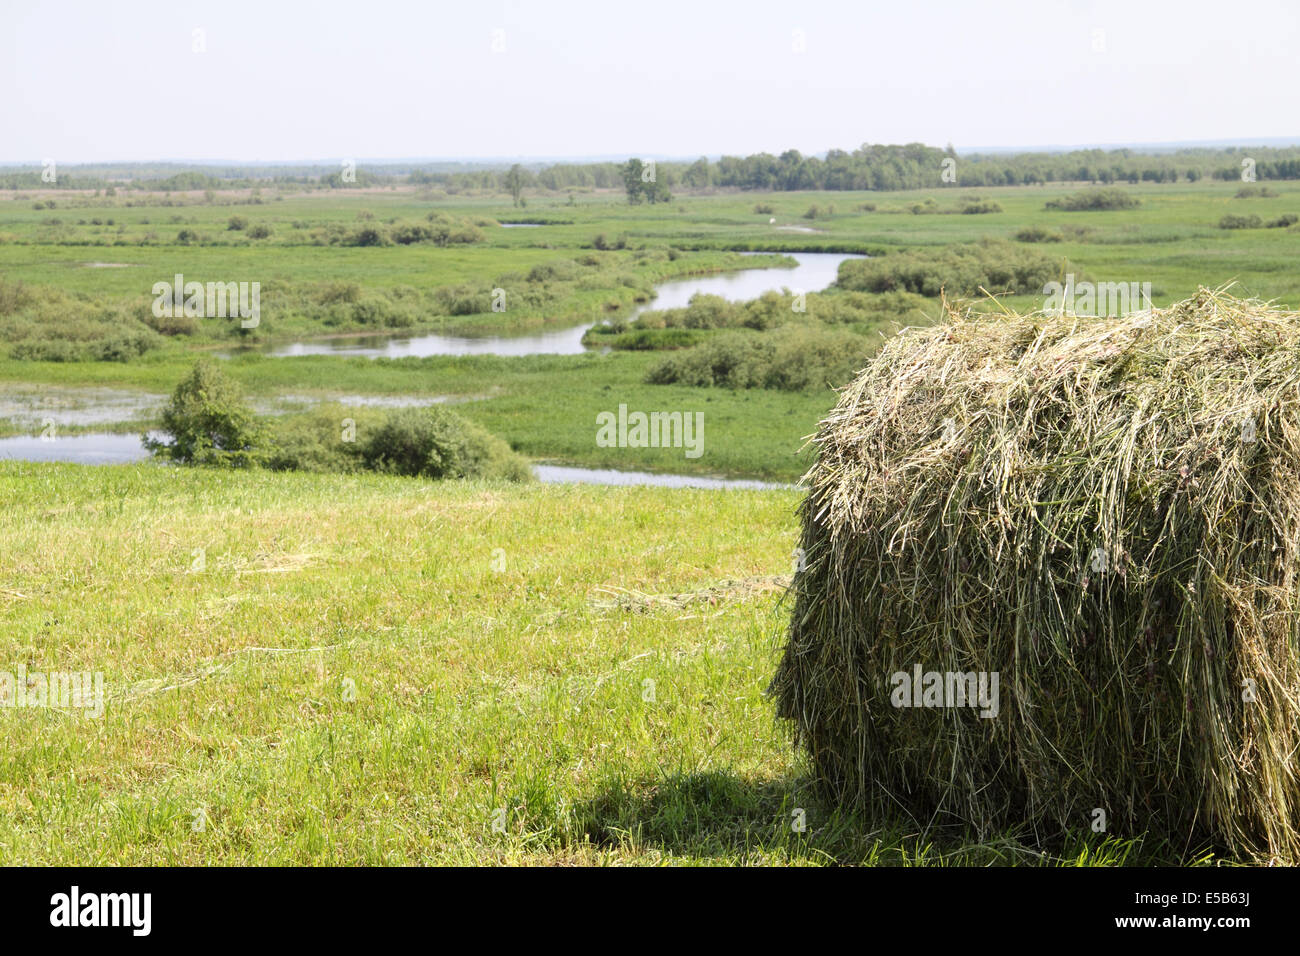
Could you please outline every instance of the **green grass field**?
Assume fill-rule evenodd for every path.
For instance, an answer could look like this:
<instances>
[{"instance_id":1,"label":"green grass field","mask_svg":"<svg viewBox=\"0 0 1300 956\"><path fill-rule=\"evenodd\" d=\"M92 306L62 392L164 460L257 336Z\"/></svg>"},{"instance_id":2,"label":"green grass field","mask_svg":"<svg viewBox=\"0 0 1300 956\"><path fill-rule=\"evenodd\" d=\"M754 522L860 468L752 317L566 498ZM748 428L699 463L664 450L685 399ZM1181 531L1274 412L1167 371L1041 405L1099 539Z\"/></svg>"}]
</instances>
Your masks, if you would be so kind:
<instances>
[{"instance_id":1,"label":"green grass field","mask_svg":"<svg viewBox=\"0 0 1300 956\"><path fill-rule=\"evenodd\" d=\"M835 250L890 254L989 237L1007 239L1032 226L1061 236L1062 241L1019 245L1051 257L1060 271L1102 282L1148 282L1160 307L1206 286L1236 281L1238 292L1300 305L1300 231L1294 228L1220 230L1217 223L1227 213L1275 217L1300 211L1300 184L1270 183L1276 197L1236 199L1239 183L1120 186L1141 201L1134 209L1070 213L1046 208L1047 203L1081 187L1064 185L970 190L956 187L895 193L805 193L681 195L668 204L631 206L612 192L530 196L526 210L513 208L499 196L441 197L417 188L266 193L256 205L240 193L117 196L17 193L0 202L0 279L65 299L40 324L0 323L0 335L14 342L31 336L104 337L149 308L151 286L180 272L190 278L263 281L263 324L253 335L266 341L354 333L442 331L515 332L624 314L666 278L779 263L779 259L743 259L730 250ZM834 397L829 387L796 392L643 384L659 353L616 353L604 356L403 360L383 363L337 356L268 360L253 357L229 363L233 374L253 396L358 394L474 397L460 409L530 456L573 464L793 480L808 462L798 450ZM191 334L163 335L153 350L128 361L43 361L0 355L0 383L115 386L166 394L184 374L197 353L235 340L234 322L200 319ZM693 461L665 449L600 449L593 442L595 414L618 406L706 411L708 451ZM432 212L483 224L480 244L439 248L426 243L375 247L320 245L323 229L422 222ZM438 290L465 289L483 298L498 280L521 293L504 312L444 314ZM377 326L318 300L340 285L395 311ZM1002 212L968 215L952 212L974 195L997 203ZM225 228L232 215L271 229L265 240ZM1042 309L1044 296L1020 295L1004 299L1011 308ZM506 229L495 222L542 221L538 228ZM541 279L531 270L558 265L562 276ZM0 435L28 427L0 420ZM107 429L134 430L141 423L123 422ZM890 331L887 322L854 331ZM178 242L181 229L194 232L194 241Z\"/></svg>"},{"instance_id":2,"label":"green grass field","mask_svg":"<svg viewBox=\"0 0 1300 956\"><path fill-rule=\"evenodd\" d=\"M413 480L199 471L149 466L0 465L0 670L103 672L103 717L46 708L0 709L0 864L823 863L1117 863L1169 858L1120 834L1048 851L1014 835L939 834L910 821L845 819L816 801L805 769L764 695L785 621L780 592L790 571L798 493L435 484Z\"/></svg>"}]
</instances>

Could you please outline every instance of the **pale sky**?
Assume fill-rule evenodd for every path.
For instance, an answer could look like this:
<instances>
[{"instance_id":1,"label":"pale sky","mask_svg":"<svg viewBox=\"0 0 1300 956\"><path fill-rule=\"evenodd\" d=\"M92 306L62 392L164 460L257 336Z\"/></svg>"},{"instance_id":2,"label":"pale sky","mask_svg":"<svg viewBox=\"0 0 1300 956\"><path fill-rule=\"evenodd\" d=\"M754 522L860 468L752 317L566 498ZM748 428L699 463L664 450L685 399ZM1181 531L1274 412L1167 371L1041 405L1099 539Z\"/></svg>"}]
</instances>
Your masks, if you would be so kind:
<instances>
[{"instance_id":1,"label":"pale sky","mask_svg":"<svg viewBox=\"0 0 1300 956\"><path fill-rule=\"evenodd\" d=\"M321 2L146 0L0 0L0 162L216 159L255 161L433 157L696 156L912 142L970 147L1300 137L1300 4L1295 0L1252 0L1246 3L1016 0L982 3L941 0L502 0Z\"/></svg>"}]
</instances>

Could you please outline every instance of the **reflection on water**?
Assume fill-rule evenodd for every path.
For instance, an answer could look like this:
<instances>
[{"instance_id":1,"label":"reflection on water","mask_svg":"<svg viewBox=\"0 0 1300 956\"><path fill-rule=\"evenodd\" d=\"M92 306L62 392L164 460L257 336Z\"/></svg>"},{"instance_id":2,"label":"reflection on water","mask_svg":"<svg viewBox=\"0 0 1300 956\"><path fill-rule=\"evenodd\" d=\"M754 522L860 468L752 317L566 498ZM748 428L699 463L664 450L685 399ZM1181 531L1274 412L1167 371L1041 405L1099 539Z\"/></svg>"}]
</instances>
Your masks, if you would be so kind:
<instances>
[{"instance_id":1,"label":"reflection on water","mask_svg":"<svg viewBox=\"0 0 1300 956\"><path fill-rule=\"evenodd\" d=\"M403 408L426 407L438 404L456 404L478 400L478 396L437 395L433 396L403 395L359 395L316 396L293 394L283 394L270 398L253 398L250 403L257 412L264 414L279 415L301 412L308 408L325 403L335 403L347 406L359 406L389 408Z\"/></svg>"},{"instance_id":2,"label":"reflection on water","mask_svg":"<svg viewBox=\"0 0 1300 956\"><path fill-rule=\"evenodd\" d=\"M131 419L141 415L152 414L160 409L167 396L114 388L14 384L0 386L0 419L9 419L19 426L38 427L51 422L57 425L94 425Z\"/></svg>"},{"instance_id":3,"label":"reflection on water","mask_svg":"<svg viewBox=\"0 0 1300 956\"><path fill-rule=\"evenodd\" d=\"M141 461L150 457L138 434L93 433L56 437L49 441L36 436L18 436L0 439L0 460L11 459L41 462L69 462L93 465L117 464ZM707 489L759 489L790 488L795 486L745 479L734 479L547 465L536 465L533 470L539 481L546 483L573 483L627 486L639 485ZM154 431L153 437L164 437Z\"/></svg>"},{"instance_id":4,"label":"reflection on water","mask_svg":"<svg viewBox=\"0 0 1300 956\"><path fill-rule=\"evenodd\" d=\"M538 354L581 354L589 350L582 343L583 335L595 322L567 329L512 336L463 336L431 334L407 338L377 336L308 340L256 349L275 357L292 357L314 355L337 355L371 357L422 357L438 355L483 355L520 356ZM653 302L639 307L628 316L632 318L646 311L685 307L694 294L717 295L735 301L753 299L768 291L786 288L808 292L822 290L836 280L840 263L855 256L838 253L799 253L786 253L798 264L793 268L750 269L718 275L670 280L656 286L657 296Z\"/></svg>"},{"instance_id":5,"label":"reflection on water","mask_svg":"<svg viewBox=\"0 0 1300 956\"><path fill-rule=\"evenodd\" d=\"M48 439L37 436L20 436L0 438L0 460L7 459L52 462L71 462L85 464L116 464L143 460L149 456L138 434L110 434L100 433L60 436Z\"/></svg>"}]
</instances>

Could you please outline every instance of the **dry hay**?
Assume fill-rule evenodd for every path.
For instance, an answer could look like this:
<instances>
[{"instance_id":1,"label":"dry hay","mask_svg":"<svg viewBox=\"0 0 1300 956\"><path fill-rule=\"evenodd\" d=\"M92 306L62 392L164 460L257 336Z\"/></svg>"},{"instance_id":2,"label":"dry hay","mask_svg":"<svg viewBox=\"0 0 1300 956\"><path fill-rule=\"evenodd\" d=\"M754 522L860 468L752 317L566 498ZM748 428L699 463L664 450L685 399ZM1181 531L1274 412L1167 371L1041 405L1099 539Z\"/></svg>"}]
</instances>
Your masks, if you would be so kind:
<instances>
[{"instance_id":1,"label":"dry hay","mask_svg":"<svg viewBox=\"0 0 1300 956\"><path fill-rule=\"evenodd\" d=\"M907 331L890 341L850 386L820 428L801 517L805 567L795 576L789 638L771 690L833 798L864 810L908 814L921 825L957 823L986 836L1012 829L1046 842L1088 833L1101 808L1110 835L1154 838L1176 848L1214 847L1245 856L1300 857L1300 657L1296 611L1300 544L1300 315L1203 289L1185 303L1120 318L954 314L947 326ZM985 719L972 706L895 707L893 674L923 672L999 674L998 716Z\"/></svg>"}]
</instances>

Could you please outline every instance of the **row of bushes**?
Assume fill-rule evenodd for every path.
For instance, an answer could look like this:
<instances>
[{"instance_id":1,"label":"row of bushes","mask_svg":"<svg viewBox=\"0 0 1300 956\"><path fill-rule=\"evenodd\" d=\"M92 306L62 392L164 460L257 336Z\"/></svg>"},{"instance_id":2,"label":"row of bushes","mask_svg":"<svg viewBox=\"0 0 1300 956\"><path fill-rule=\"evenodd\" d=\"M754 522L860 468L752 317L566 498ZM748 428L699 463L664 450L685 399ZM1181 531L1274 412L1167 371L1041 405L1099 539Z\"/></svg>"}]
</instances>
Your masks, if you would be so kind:
<instances>
[{"instance_id":1,"label":"row of bushes","mask_svg":"<svg viewBox=\"0 0 1300 956\"><path fill-rule=\"evenodd\" d=\"M135 329L106 337L83 342L77 342L61 339L30 339L18 341L11 346L10 357L21 360L60 362L101 361L127 362L148 352L160 344L158 336L146 329Z\"/></svg>"},{"instance_id":2,"label":"row of bushes","mask_svg":"<svg viewBox=\"0 0 1300 956\"><path fill-rule=\"evenodd\" d=\"M1059 272L1052 258L1003 240L985 239L975 243L911 250L879 258L848 260L840 267L839 284L844 289L879 293L899 290L931 297L946 291L949 295L974 296L986 290L990 293L1036 293Z\"/></svg>"},{"instance_id":3,"label":"row of bushes","mask_svg":"<svg viewBox=\"0 0 1300 956\"><path fill-rule=\"evenodd\" d=\"M174 463L215 467L352 473L366 471L430 478L476 478L524 481L533 479L528 463L498 438L446 408L434 407L387 411L331 405L279 420L259 418L245 401L236 383L219 366L201 360L177 387L162 414L163 440L146 436L145 444L157 458Z\"/></svg>"},{"instance_id":4,"label":"row of bushes","mask_svg":"<svg viewBox=\"0 0 1300 956\"><path fill-rule=\"evenodd\" d=\"M928 304L924 298L907 291L892 291L885 295L874 295L860 292L828 291L805 294L800 301L793 292L769 290L758 297L747 301L735 302L716 295L700 294L693 296L686 307L642 313L632 325L632 329L673 329L698 330L740 328L767 330L791 324L817 324L850 326L917 321ZM627 323L614 319L608 324L611 334L628 331Z\"/></svg>"},{"instance_id":5,"label":"row of bushes","mask_svg":"<svg viewBox=\"0 0 1300 956\"><path fill-rule=\"evenodd\" d=\"M1240 188L1236 193L1234 198L1240 199L1261 198L1275 198L1280 194L1268 187L1260 185L1247 185Z\"/></svg>"},{"instance_id":6,"label":"row of bushes","mask_svg":"<svg viewBox=\"0 0 1300 956\"><path fill-rule=\"evenodd\" d=\"M1136 207L1142 204L1140 200L1121 189L1099 189L1081 191L1046 203L1045 208L1049 210L1076 211L1122 210Z\"/></svg>"},{"instance_id":7,"label":"row of bushes","mask_svg":"<svg viewBox=\"0 0 1300 956\"><path fill-rule=\"evenodd\" d=\"M647 373L646 382L652 384L676 384L701 387L717 386L735 389L766 388L790 391L838 386L849 380L877 344L866 337L842 330L800 325L763 333L747 330L731 330L712 337L700 345L668 355Z\"/></svg>"},{"instance_id":8,"label":"row of bushes","mask_svg":"<svg viewBox=\"0 0 1300 956\"><path fill-rule=\"evenodd\" d=\"M1001 205L991 200L984 200L977 197L964 197L960 205L955 207L943 207L932 197L926 197L923 201L911 204L908 208L910 212L917 215L932 214L978 214L999 213L1003 211Z\"/></svg>"},{"instance_id":9,"label":"row of bushes","mask_svg":"<svg viewBox=\"0 0 1300 956\"><path fill-rule=\"evenodd\" d=\"M53 287L36 287L0 278L0 341L8 344L10 357L26 360L67 362L86 361L129 361L158 347L163 343L162 334L144 320L153 318L148 305L105 305L82 293L71 293Z\"/></svg>"},{"instance_id":10,"label":"row of bushes","mask_svg":"<svg viewBox=\"0 0 1300 956\"><path fill-rule=\"evenodd\" d=\"M1218 224L1220 229L1286 228L1300 222L1300 218L1293 214L1286 214L1272 220L1266 221L1257 215L1234 215L1230 214L1222 217Z\"/></svg>"},{"instance_id":11,"label":"row of bushes","mask_svg":"<svg viewBox=\"0 0 1300 956\"><path fill-rule=\"evenodd\" d=\"M405 245L428 242L441 247L452 245L479 243L486 238L484 232L475 223L435 211L427 216L427 224L397 223L391 224L367 223L350 228L339 224L332 224L316 232L329 244L371 246Z\"/></svg>"}]
</instances>

